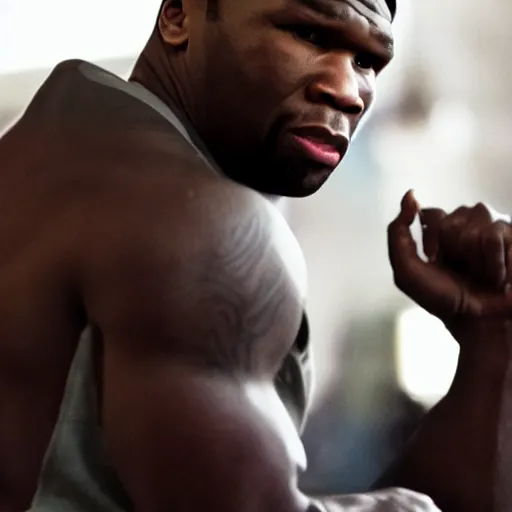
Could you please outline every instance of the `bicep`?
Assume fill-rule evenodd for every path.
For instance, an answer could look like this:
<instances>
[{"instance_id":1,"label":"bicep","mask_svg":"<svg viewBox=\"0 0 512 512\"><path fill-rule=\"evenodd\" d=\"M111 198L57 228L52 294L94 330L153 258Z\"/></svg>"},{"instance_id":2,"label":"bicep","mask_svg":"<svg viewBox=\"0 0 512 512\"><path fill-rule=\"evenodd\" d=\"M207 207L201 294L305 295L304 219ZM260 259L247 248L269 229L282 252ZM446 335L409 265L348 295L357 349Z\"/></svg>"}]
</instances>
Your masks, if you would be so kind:
<instances>
[{"instance_id":1,"label":"bicep","mask_svg":"<svg viewBox=\"0 0 512 512\"><path fill-rule=\"evenodd\" d=\"M215 512L271 511L298 512L307 510L307 502L296 488L296 469L283 440L272 424L251 400L250 393L245 384L184 366L170 364L160 361L145 361L111 352L107 346L105 355L104 424L107 446L120 476L135 505L135 510L145 512L174 510L192 512L208 510Z\"/></svg>"},{"instance_id":2,"label":"bicep","mask_svg":"<svg viewBox=\"0 0 512 512\"><path fill-rule=\"evenodd\" d=\"M298 512L306 509L305 500L296 488L297 466L303 456L297 443L290 449L290 438L299 438L271 383L299 328L302 304L273 244L267 214L260 202L224 185L213 190L200 188L189 195L184 189L173 202L154 199L110 212L103 223L95 223L103 244L95 253L83 251L83 297L89 318L100 330L104 339L103 406L102 416L108 449L119 474L138 512L169 511ZM128 235L126 225L133 229Z\"/></svg>"},{"instance_id":3,"label":"bicep","mask_svg":"<svg viewBox=\"0 0 512 512\"><path fill-rule=\"evenodd\" d=\"M193 200L187 198L186 189L172 201L156 199L108 213L103 222L96 222L94 250L83 250L81 254L82 268L81 274L83 298L90 321L98 326L111 343L138 345L140 352L161 352L230 373L253 374L274 374L292 345L300 323L303 305L289 274L275 248L268 208L250 194L215 184L212 190L204 187L194 192Z\"/></svg>"}]
</instances>

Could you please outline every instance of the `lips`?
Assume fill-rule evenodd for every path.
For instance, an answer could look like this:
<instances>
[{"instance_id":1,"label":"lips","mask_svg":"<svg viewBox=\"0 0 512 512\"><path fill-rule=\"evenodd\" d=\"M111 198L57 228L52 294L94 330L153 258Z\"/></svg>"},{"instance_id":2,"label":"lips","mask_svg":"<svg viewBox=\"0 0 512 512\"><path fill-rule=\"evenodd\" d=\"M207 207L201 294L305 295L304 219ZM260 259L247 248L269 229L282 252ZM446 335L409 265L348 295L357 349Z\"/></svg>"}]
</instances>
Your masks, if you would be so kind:
<instances>
[{"instance_id":1,"label":"lips","mask_svg":"<svg viewBox=\"0 0 512 512\"><path fill-rule=\"evenodd\" d=\"M334 169L339 164L347 150L349 142L348 137L341 133L333 133L327 127L319 126L308 126L291 129L290 135L298 152L300 152L306 158Z\"/></svg>"}]
</instances>

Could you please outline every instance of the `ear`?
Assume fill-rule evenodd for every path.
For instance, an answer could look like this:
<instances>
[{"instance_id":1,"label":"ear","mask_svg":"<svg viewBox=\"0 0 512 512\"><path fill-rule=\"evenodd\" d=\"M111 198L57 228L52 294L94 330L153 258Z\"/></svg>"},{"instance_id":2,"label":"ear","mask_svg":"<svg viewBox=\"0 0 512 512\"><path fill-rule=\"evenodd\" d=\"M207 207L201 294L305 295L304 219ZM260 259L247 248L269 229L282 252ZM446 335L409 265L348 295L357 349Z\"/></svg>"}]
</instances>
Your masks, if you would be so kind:
<instances>
[{"instance_id":1,"label":"ear","mask_svg":"<svg viewBox=\"0 0 512 512\"><path fill-rule=\"evenodd\" d=\"M161 36L166 43L176 47L182 46L188 42L189 34L189 22L187 14L183 11L183 5L181 0L165 0L162 6L158 21L158 28Z\"/></svg>"}]
</instances>

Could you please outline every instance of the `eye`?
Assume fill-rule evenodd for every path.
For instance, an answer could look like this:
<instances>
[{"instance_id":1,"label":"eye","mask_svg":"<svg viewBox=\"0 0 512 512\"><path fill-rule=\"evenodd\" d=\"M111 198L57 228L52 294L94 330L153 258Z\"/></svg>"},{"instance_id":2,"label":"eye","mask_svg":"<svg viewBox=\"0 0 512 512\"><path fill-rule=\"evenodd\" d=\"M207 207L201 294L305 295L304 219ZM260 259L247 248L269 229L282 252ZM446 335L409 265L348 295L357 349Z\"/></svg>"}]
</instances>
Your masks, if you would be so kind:
<instances>
[{"instance_id":1,"label":"eye","mask_svg":"<svg viewBox=\"0 0 512 512\"><path fill-rule=\"evenodd\" d=\"M298 26L293 26L289 28L290 32L297 38L313 45L321 47L325 42L323 37L319 30L313 27L300 25Z\"/></svg>"},{"instance_id":2,"label":"eye","mask_svg":"<svg viewBox=\"0 0 512 512\"><path fill-rule=\"evenodd\" d=\"M367 70L374 69L375 69L376 65L376 60L372 55L368 54L359 54L355 56L354 62L359 68Z\"/></svg>"}]
</instances>

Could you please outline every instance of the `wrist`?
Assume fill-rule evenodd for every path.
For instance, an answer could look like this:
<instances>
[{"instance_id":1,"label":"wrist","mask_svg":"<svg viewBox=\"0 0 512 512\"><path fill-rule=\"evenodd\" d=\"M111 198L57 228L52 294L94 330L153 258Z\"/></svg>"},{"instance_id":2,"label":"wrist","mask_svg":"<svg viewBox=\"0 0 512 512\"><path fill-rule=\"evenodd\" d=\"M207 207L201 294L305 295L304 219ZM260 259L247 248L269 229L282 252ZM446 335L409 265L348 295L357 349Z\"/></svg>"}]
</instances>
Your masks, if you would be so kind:
<instances>
[{"instance_id":1,"label":"wrist","mask_svg":"<svg viewBox=\"0 0 512 512\"><path fill-rule=\"evenodd\" d=\"M493 401L499 401L503 391L506 377L512 366L512 322L501 319L488 319L469 322L467 321L446 325L460 346L460 353L454 380L449 392L450 396L466 399L473 404L485 405L484 409L490 406Z\"/></svg>"},{"instance_id":2,"label":"wrist","mask_svg":"<svg viewBox=\"0 0 512 512\"><path fill-rule=\"evenodd\" d=\"M476 319L472 321L464 320L460 320L449 322L445 324L448 329L460 346L460 351L459 364L470 365L476 368L489 369L497 370L501 367L505 367L507 362L512 358L512 321L507 319L497 318L488 318L486 319Z\"/></svg>"}]
</instances>

